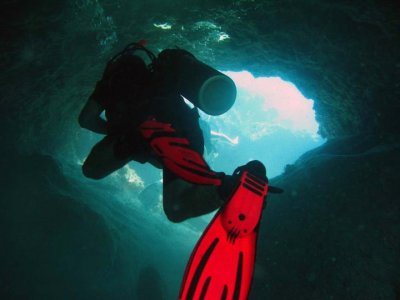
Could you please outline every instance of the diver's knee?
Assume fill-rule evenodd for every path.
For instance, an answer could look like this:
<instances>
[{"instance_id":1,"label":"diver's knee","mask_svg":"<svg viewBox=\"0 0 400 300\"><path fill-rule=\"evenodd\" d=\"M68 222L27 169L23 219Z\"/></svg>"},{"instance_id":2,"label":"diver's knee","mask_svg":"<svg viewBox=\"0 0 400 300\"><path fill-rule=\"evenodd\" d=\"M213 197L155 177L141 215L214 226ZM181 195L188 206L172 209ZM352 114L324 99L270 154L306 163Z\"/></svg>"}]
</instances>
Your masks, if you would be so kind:
<instances>
[{"instance_id":1,"label":"diver's knee","mask_svg":"<svg viewBox=\"0 0 400 300\"><path fill-rule=\"evenodd\" d=\"M187 219L187 217L183 215L179 208L180 207L176 207L166 208L164 206L164 211L169 221L173 222L174 223L179 223Z\"/></svg>"},{"instance_id":2,"label":"diver's knee","mask_svg":"<svg viewBox=\"0 0 400 300\"><path fill-rule=\"evenodd\" d=\"M98 170L89 164L85 164L85 162L82 167L82 172L84 176L88 178L97 180L101 179L105 177L105 175L100 172L98 172Z\"/></svg>"}]
</instances>

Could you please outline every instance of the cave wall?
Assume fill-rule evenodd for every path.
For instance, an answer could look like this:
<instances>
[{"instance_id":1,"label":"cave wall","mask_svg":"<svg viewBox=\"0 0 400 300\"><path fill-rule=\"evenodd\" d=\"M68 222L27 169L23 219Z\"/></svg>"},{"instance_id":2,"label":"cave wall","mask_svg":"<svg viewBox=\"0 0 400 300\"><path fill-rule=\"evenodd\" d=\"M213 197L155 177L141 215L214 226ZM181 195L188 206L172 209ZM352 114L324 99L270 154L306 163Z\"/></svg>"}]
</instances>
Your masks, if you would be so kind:
<instances>
[{"instance_id":1,"label":"cave wall","mask_svg":"<svg viewBox=\"0 0 400 300\"><path fill-rule=\"evenodd\" d=\"M288 165L284 174L273 179L270 183L284 189L286 193L279 195L269 195L267 208L263 215L259 244L258 263L263 275L259 281L256 276L251 299L400 299L400 214L399 191L400 145L398 136L387 136L381 137L364 135L337 139L305 154L293 165Z\"/></svg>"},{"instance_id":2,"label":"cave wall","mask_svg":"<svg viewBox=\"0 0 400 300\"><path fill-rule=\"evenodd\" d=\"M193 1L189 4L183 4L179 9L174 6L161 10L150 3L142 6L141 11L149 13L139 18L140 36L147 37L158 45L178 45L191 50L203 60L222 69L242 70L244 67L259 76L279 76L294 83L306 96L316 100L315 106L323 135L330 138L364 132L397 132L399 127L395 117L398 110L396 100L399 96L399 55L400 51L399 34L400 11L398 1L354 1L348 2L324 1ZM192 26L199 21L212 21L219 27L214 30L227 33L232 38L219 43L209 28ZM170 31L148 30L155 21L159 22L168 22L173 25ZM128 27L125 31L132 34L132 30ZM119 16L114 16L118 24Z\"/></svg>"},{"instance_id":3,"label":"cave wall","mask_svg":"<svg viewBox=\"0 0 400 300\"><path fill-rule=\"evenodd\" d=\"M129 254L133 251L121 246L120 237L122 230L117 234L102 215L85 202L85 197L94 197L94 195L84 195L84 191L73 191L76 187L66 179L59 164L50 156L35 154L37 155L22 156L8 153L0 156L1 173L0 178L2 185L0 191L0 299L135 299L136 270L141 264ZM136 252L137 245L131 246Z\"/></svg>"}]
</instances>

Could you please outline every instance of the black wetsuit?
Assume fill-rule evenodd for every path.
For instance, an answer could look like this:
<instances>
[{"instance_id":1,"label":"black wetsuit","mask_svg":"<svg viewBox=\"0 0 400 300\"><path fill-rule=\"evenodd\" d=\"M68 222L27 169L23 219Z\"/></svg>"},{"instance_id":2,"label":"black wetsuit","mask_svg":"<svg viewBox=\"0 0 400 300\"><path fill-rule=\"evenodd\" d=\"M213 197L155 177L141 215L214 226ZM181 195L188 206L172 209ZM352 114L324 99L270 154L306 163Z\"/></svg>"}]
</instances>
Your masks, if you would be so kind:
<instances>
[{"instance_id":1,"label":"black wetsuit","mask_svg":"<svg viewBox=\"0 0 400 300\"><path fill-rule=\"evenodd\" d=\"M95 101L105 108L105 114L107 119L108 131L108 136L115 138L114 150L114 154L116 158L124 160L130 158L141 163L147 163L151 156L151 150L139 130L139 126L145 121L150 118L154 118L159 122L171 124L175 130L177 136L185 138L189 141L190 147L201 155L204 153L204 140L202 131L199 125L199 114L197 108L190 108L179 94L169 92L168 94L159 90L151 84L144 84L139 91L136 91L134 97L129 91L117 90L102 80L98 83L92 96ZM164 184L176 178L177 176L164 169Z\"/></svg>"}]
</instances>

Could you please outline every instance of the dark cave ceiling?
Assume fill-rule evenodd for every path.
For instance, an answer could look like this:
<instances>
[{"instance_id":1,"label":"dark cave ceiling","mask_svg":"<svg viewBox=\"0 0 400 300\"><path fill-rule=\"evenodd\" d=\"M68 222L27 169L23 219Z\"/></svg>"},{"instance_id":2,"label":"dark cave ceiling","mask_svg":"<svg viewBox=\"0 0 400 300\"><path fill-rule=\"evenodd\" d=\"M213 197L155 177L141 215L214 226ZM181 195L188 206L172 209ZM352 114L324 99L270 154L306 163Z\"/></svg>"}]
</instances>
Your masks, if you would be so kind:
<instances>
[{"instance_id":1,"label":"dark cave ceiling","mask_svg":"<svg viewBox=\"0 0 400 300\"><path fill-rule=\"evenodd\" d=\"M400 9L397 1L238 1L100 1L94 0L25 2L27 1L3 1L1 12L2 27L1 60L3 95L3 103L19 110L31 111L26 104L17 106L27 95L39 95L35 101L37 106L49 105L43 98L50 99L54 94L48 83L67 99L69 110L75 117L83 102L81 98L87 95L98 77L108 57L129 42L143 38L149 40L149 48L156 51L176 45L191 51L200 59L220 69L238 70L247 69L257 76L279 76L294 83L308 97L316 100L315 107L322 134L330 139L338 136L362 134L398 133L400 126L398 117L400 89ZM168 31L154 25L168 23L171 27ZM217 41L220 33L229 35L229 39ZM50 97L40 97L47 93Z\"/></svg>"}]
</instances>

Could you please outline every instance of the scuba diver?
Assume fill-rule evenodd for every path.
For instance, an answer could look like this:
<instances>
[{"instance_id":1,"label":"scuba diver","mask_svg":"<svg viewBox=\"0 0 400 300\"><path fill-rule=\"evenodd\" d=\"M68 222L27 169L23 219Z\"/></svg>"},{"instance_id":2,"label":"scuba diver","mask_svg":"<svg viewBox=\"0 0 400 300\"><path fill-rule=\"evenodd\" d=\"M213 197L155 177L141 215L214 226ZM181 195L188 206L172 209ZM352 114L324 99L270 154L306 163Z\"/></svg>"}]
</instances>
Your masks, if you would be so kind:
<instances>
[{"instance_id":1,"label":"scuba diver","mask_svg":"<svg viewBox=\"0 0 400 300\"><path fill-rule=\"evenodd\" d=\"M83 174L88 178L101 179L121 168L132 160L142 163L149 163L163 170L163 208L169 220L176 222L208 213L220 207L226 201L235 185L235 177L211 170L203 159L204 139L199 123L198 107L210 115L219 115L230 109L236 99L236 88L234 82L228 77L196 59L190 52L182 49L165 49L157 57L144 46L145 41L130 44L122 51L109 60L101 78L79 115L79 126L100 134L105 134L104 138L93 147L82 167ZM182 95L196 105L191 109L183 100ZM143 54L147 55L151 63L146 64L143 58ZM106 119L101 118L104 111Z\"/></svg>"},{"instance_id":2,"label":"scuba diver","mask_svg":"<svg viewBox=\"0 0 400 300\"><path fill-rule=\"evenodd\" d=\"M265 167L261 162L254 160L236 169L232 175L213 171L203 159L204 139L199 123L198 108L210 115L221 115L231 108L236 99L236 86L230 78L198 60L188 51L181 49L165 49L157 57L144 46L144 42L130 44L108 62L103 74L79 115L79 126L106 136L91 149L82 167L83 174L89 178L100 180L133 160L142 163L148 163L163 170L163 209L169 220L179 222L219 209L197 245L188 264L179 299L224 299L228 294L238 299L245 299L249 291L254 264L258 227L267 192L282 193L281 189L269 186ZM184 101L183 96L195 105L191 109ZM219 268L224 259L228 268ZM143 54L149 59L151 63L144 63ZM222 291L220 282L225 282ZM101 115L105 111L105 120Z\"/></svg>"}]
</instances>

